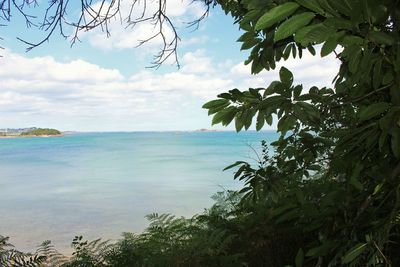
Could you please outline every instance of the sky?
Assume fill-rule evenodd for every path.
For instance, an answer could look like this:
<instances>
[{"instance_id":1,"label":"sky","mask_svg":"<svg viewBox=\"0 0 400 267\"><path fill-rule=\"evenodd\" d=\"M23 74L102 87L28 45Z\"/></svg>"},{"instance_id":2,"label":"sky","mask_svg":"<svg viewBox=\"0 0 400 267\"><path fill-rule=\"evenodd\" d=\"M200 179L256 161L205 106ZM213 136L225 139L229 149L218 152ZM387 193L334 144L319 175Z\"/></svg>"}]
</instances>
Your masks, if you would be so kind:
<instances>
[{"instance_id":1,"label":"sky","mask_svg":"<svg viewBox=\"0 0 400 267\"><path fill-rule=\"evenodd\" d=\"M240 51L240 43L236 42L242 33L232 19L217 7L213 8L208 17L200 24L198 29L187 28L187 23L199 17L205 9L199 2L193 3L189 0L168 0L167 12L177 27L181 40L178 45L178 56L181 66L179 70L173 60L169 60L158 69L150 68L153 57L160 50L160 39L136 48L139 41L151 35L153 26L146 24L138 24L135 29L126 28L117 20L110 23L111 35L109 39L100 29L81 33L80 41L71 47L70 38L65 39L56 34L51 37L50 41L26 53L27 45L17 40L16 36L32 42L40 40L46 33L35 27L27 27L22 17L16 11L10 22L0 20L0 24L7 24L0 28L0 35L3 39L0 43L5 49L1 51L0 86L0 128L46 127L67 131L183 131L203 128L233 130L233 125L226 128L219 126L211 127L211 118L201 106L206 102L216 98L217 94L236 88L244 90L250 87L266 87L272 81L277 79L280 65L287 67L295 74L295 83L302 83L305 88L315 85L320 86L330 86L339 65L333 57L320 58L306 53L301 60L290 59L279 64L276 70L255 75L250 75L250 67L243 64L250 51ZM26 9L33 14L40 16L47 1L38 1L41 7ZM71 18L79 13L79 6L70 6ZM72 32L67 27L67 33Z\"/></svg>"}]
</instances>

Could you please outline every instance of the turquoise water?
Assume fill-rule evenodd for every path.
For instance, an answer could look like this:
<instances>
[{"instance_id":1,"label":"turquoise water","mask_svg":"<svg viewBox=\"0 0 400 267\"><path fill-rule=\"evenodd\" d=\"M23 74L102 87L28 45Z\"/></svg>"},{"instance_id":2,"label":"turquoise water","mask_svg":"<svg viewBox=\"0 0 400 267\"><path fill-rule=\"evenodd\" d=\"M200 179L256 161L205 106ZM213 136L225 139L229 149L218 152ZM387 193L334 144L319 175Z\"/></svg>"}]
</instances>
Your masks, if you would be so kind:
<instances>
[{"instance_id":1,"label":"turquoise water","mask_svg":"<svg viewBox=\"0 0 400 267\"><path fill-rule=\"evenodd\" d=\"M19 248L25 250L35 248L40 241L49 239L61 250L68 251L69 245L74 235L82 235L90 239L101 237L108 239L118 238L121 232L141 232L147 224L144 215L155 212L189 216L201 212L212 204L211 195L223 189L237 189L241 183L232 179L232 172L222 172L223 168L237 160L251 160L256 157L249 145L260 151L260 140L272 141L278 136L271 132L247 132L238 134L233 132L170 132L146 133L137 133L91 133L67 135L63 137L45 138L0 139L0 234L10 236L12 242Z\"/></svg>"}]
</instances>

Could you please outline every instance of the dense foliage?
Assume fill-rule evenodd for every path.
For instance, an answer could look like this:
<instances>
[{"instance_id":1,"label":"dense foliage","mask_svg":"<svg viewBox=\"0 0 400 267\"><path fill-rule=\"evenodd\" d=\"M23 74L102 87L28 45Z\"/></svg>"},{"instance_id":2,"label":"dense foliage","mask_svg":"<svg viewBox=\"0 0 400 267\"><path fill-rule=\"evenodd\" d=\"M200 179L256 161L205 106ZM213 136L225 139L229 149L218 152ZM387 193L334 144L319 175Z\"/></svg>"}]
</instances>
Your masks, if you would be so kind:
<instances>
[{"instance_id":1,"label":"dense foliage","mask_svg":"<svg viewBox=\"0 0 400 267\"><path fill-rule=\"evenodd\" d=\"M234 1L219 1L226 12L235 17L244 33L238 40L243 43L242 49L252 49L246 64L250 64L253 74L275 68L276 62L292 57L301 56L305 49L314 55L318 49L322 57L334 52L341 64L332 88L306 88L293 83L293 74L283 66L280 70L280 80L272 82L267 88L251 88L245 92L234 89L205 105L210 114L214 114L213 123L230 124L233 120L238 131L249 128L255 117L257 131L266 123L271 124L274 118L278 119L277 127L282 136L271 145L276 152L263 168L253 169L246 163L239 163L238 178L246 180L247 186L241 191L246 193L243 200L253 207L265 206L268 210L265 218L276 224L275 230L293 231L303 238L298 248L298 266L334 266L346 264L358 266L374 265L399 266L400 172L400 2L393 0L332 0L260 1L256 0ZM254 216L260 213L255 209Z\"/></svg>"},{"instance_id":2,"label":"dense foliage","mask_svg":"<svg viewBox=\"0 0 400 267\"><path fill-rule=\"evenodd\" d=\"M245 180L245 187L239 192L217 195L216 204L205 213L190 219L178 218L168 215L150 215L150 227L141 235L126 234L116 245L99 241L87 242L78 237L74 240L75 255L63 266L328 266L400 266L400 155L400 1L396 0L241 0L222 0L218 2L226 12L234 17L244 33L239 40L244 50L251 50L246 64L250 64L254 74L275 68L277 62L293 57L302 57L303 52L325 56L334 52L341 65L332 87L309 87L293 84L294 76L286 67L279 70L280 78L265 88L251 88L245 91L234 89L203 105L213 117L213 124L227 125L234 122L237 131L249 129L254 120L257 130L262 129L265 123L271 125L276 119L280 139L269 145L265 143L258 167L245 162L238 162L227 168L237 168L235 179ZM4 263L11 253L4 249L5 243L0 248L0 257ZM272 157L267 149L273 149Z\"/></svg>"},{"instance_id":3,"label":"dense foliage","mask_svg":"<svg viewBox=\"0 0 400 267\"><path fill-rule=\"evenodd\" d=\"M38 128L25 132L21 133L21 136L46 136L57 135L61 135L61 132L55 129L43 128Z\"/></svg>"}]
</instances>

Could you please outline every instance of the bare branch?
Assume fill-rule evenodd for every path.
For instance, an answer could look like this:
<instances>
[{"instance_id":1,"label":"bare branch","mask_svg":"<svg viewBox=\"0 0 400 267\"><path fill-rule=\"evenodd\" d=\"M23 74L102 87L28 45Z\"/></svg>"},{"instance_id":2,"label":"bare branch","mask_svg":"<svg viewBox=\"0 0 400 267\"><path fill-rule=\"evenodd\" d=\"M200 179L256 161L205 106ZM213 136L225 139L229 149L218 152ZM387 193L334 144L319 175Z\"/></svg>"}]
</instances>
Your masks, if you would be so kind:
<instances>
[{"instance_id":1,"label":"bare branch","mask_svg":"<svg viewBox=\"0 0 400 267\"><path fill-rule=\"evenodd\" d=\"M28 51L39 46L48 41L55 34L59 34L65 38L70 38L71 46L81 39L79 39L80 32L87 32L95 29L99 29L105 33L108 38L111 34L110 23L115 20L119 20L121 24L126 24L125 27L131 29L142 23L148 23L154 26L155 33L147 37L143 40L139 40L138 47L155 39L161 40L161 49L154 57L151 67L159 68L169 57L173 57L176 64L179 68L179 62L177 52L178 44L180 39L177 28L172 19L168 16L167 7L167 0L153 0L149 3L150 0L125 0L125 2L130 1L127 7L122 5L123 0L103 0L96 2L89 0L80 0L78 6L80 13L77 17L69 16L67 10L72 10L72 1L76 5L76 1L64 0L50 0L44 7L44 14L40 22L36 22L36 17L27 13L26 7L39 7L37 0L0 0L0 21L10 22L13 16L13 12L24 17L27 27L36 27L42 30L47 34L38 42L31 42L19 37L17 39L26 44ZM204 4L204 13L198 18L191 22L188 22L188 27L198 28L200 22L208 16L211 8L216 5L216 0L192 0L191 4L198 2ZM158 7L152 12L151 8L154 4ZM73 29L67 31L67 27Z\"/></svg>"}]
</instances>

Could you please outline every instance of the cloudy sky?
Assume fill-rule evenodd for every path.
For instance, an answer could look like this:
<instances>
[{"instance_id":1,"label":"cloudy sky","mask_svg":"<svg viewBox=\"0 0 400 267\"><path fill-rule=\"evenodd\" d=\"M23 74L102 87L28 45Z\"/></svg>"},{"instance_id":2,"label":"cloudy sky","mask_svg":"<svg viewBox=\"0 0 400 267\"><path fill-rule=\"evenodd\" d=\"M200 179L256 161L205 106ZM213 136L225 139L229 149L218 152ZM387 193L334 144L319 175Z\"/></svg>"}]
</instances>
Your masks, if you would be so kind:
<instances>
[{"instance_id":1,"label":"cloudy sky","mask_svg":"<svg viewBox=\"0 0 400 267\"><path fill-rule=\"evenodd\" d=\"M187 29L185 23L197 18L204 10L200 4L189 4L191 0L168 0L168 14L176 22L181 38L178 49L178 54L181 68L177 69L176 65L167 62L158 69L149 69L153 56L158 52L160 41L156 40L139 48L135 48L139 41L151 35L152 29L151 25L142 24L134 29L126 29L117 21L111 23L111 37L107 38L103 32L97 31L81 34L81 41L71 48L69 40L56 35L47 43L26 53L26 45L15 38L20 37L30 41L40 40L44 33L34 27L27 29L24 21L16 12L11 22L1 29L0 36L4 38L0 44L6 48L1 52L0 85L0 128L11 128L35 126L56 128L62 130L89 131L140 131L193 130L201 128L211 128L211 119L201 107L203 103L214 98L217 94L234 88L245 89L249 87L266 86L277 77L277 71L266 72L256 76L252 76L248 67L242 63L247 56L248 51L240 51L240 44L235 41L241 34L237 25L233 25L233 20L217 8L213 9L210 15L200 26L198 30ZM310 85L329 86L337 70L334 58L319 58L306 54L302 60L289 60L281 64L291 69L295 74L296 82L303 83L306 87Z\"/></svg>"}]
</instances>

